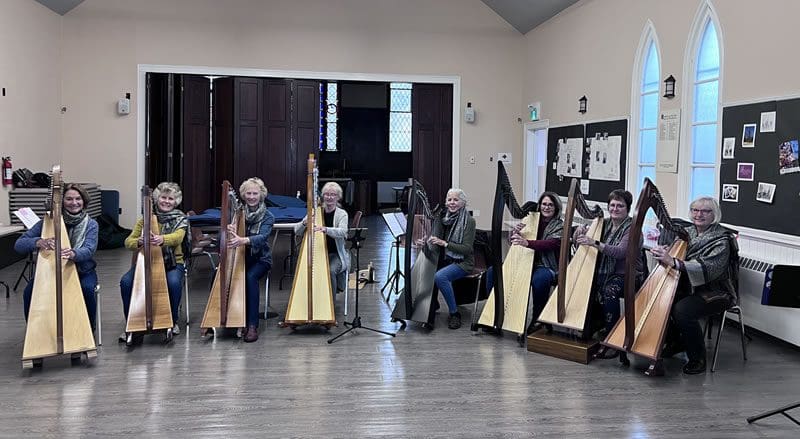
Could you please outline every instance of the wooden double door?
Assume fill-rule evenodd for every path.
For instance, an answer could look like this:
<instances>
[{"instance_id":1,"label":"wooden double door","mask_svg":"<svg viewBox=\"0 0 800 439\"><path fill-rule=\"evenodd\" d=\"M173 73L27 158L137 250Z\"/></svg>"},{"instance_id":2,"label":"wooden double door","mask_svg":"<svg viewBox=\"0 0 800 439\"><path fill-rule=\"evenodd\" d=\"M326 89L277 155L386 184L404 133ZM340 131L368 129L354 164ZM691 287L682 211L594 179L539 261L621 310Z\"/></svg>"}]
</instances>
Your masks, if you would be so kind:
<instances>
[{"instance_id":1,"label":"wooden double door","mask_svg":"<svg viewBox=\"0 0 800 439\"><path fill-rule=\"evenodd\" d=\"M147 73L147 100L145 170L147 184L154 188L161 181L176 181L183 189L183 210L199 211L219 205L221 181L228 179L236 188L245 178L260 177L272 194L293 195L298 191L305 193L306 175L305 164L309 153L319 152L320 130L320 83L316 81L271 78L219 77L214 78L192 75Z\"/></svg>"}]
</instances>

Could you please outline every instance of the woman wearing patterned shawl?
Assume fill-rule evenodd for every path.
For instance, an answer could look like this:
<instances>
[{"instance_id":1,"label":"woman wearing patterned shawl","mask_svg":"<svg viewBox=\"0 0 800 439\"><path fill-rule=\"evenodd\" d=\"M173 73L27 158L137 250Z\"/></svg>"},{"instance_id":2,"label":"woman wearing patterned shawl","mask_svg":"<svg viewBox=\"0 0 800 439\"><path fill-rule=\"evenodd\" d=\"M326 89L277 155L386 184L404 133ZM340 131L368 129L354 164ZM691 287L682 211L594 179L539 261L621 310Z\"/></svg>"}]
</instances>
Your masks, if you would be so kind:
<instances>
[{"instance_id":1,"label":"woman wearing patterned shawl","mask_svg":"<svg viewBox=\"0 0 800 439\"><path fill-rule=\"evenodd\" d=\"M619 299L624 295L624 277L626 269L625 261L632 218L628 216L633 199L631 192L619 189L610 192L608 200L608 209L610 216L610 221L605 221L600 241L592 240L586 236L587 228L583 225L576 230L574 238L575 244L596 247L599 251L599 255L596 265L592 294L596 301L602 306L604 319L604 329L606 334L610 332L620 317L620 308ZM624 352L611 351L610 355L600 354L599 358L615 358L620 354L623 364L628 364ZM641 267L636 267L637 271L641 273Z\"/></svg>"},{"instance_id":2,"label":"woman wearing patterned shawl","mask_svg":"<svg viewBox=\"0 0 800 439\"><path fill-rule=\"evenodd\" d=\"M155 214L160 227L160 234L156 235L152 233L149 239L150 244L161 246L163 254L173 322L173 334L179 334L178 316L184 272L184 256L182 250L182 245L188 226L185 214L175 207L182 201L182 191L176 183L168 182L161 182L153 192L152 200L156 206ZM127 320L133 286L135 267L132 267L121 279L120 284L124 315ZM143 226L143 219L139 218L133 230L125 242L125 247L132 250L140 248L143 244L142 230ZM120 338L121 342L125 340L124 334Z\"/></svg>"},{"instance_id":3,"label":"woman wearing patterned shawl","mask_svg":"<svg viewBox=\"0 0 800 439\"><path fill-rule=\"evenodd\" d=\"M532 293L532 303L531 322L527 330L528 334L532 333L536 326L537 321L549 298L552 286L557 276L558 268L558 253L560 246L563 229L563 221L560 217L562 206L559 196L553 192L542 192L538 202L540 216L535 240L528 240L521 236L520 231L525 227L525 223L520 223L512 230L510 238L512 245L521 245L535 250L531 279ZM493 271L491 267L487 273L487 290L491 291L493 284Z\"/></svg>"},{"instance_id":4,"label":"woman wearing patterned shawl","mask_svg":"<svg viewBox=\"0 0 800 439\"><path fill-rule=\"evenodd\" d=\"M95 330L96 307L95 288L97 284L96 263L93 258L97 247L98 235L98 223L89 217L85 208L89 205L90 199L89 195L80 185L72 183L64 186L62 209L62 216L69 238L71 248L63 248L61 258L74 261L76 267L92 329ZM42 239L41 235L43 222L39 221L30 229L23 234L15 243L15 251L22 254L32 253L37 250L46 251L55 249L54 238ZM28 318L34 279L30 280L24 291L23 297L25 318Z\"/></svg>"},{"instance_id":5,"label":"woman wearing patterned shawl","mask_svg":"<svg viewBox=\"0 0 800 439\"><path fill-rule=\"evenodd\" d=\"M236 229L233 224L228 226L228 231L232 237L228 240L229 247L234 248L244 245L250 247L245 257L246 283L246 320L247 328L243 336L245 342L255 342L258 338L259 314L259 301L260 297L259 282L270 270L272 262L271 251L268 239L275 221L274 217L267 209L264 201L268 193L267 189L260 178L253 177L246 180L241 184L239 189L240 195L245 202L245 216L246 236L242 237L236 234Z\"/></svg>"},{"instance_id":6,"label":"woman wearing patterned shawl","mask_svg":"<svg viewBox=\"0 0 800 439\"><path fill-rule=\"evenodd\" d=\"M437 271L434 278L435 284L444 297L449 309L448 325L449 329L458 329L461 325L461 316L458 310L452 286L452 282L469 274L474 266L473 244L475 236L476 222L466 210L467 198L463 190L456 188L450 188L447 193L445 204L446 208L443 213L435 218L431 235L426 244L430 246L437 245L444 249L444 260L445 266Z\"/></svg>"},{"instance_id":7,"label":"woman wearing patterned shawl","mask_svg":"<svg viewBox=\"0 0 800 439\"><path fill-rule=\"evenodd\" d=\"M675 328L668 332L668 343L662 354L666 358L686 349L688 360L682 371L687 374L698 374L706 371L705 344L699 319L722 312L736 302L736 292L732 281L731 264L731 255L738 253L732 232L719 225L721 214L719 205L715 199L710 197L701 197L691 203L689 212L693 225L685 227L690 239L685 261L673 258L668 254L668 247L656 247L652 249L653 256L663 265L676 268L680 271L681 275L672 310L672 316Z\"/></svg>"}]
</instances>

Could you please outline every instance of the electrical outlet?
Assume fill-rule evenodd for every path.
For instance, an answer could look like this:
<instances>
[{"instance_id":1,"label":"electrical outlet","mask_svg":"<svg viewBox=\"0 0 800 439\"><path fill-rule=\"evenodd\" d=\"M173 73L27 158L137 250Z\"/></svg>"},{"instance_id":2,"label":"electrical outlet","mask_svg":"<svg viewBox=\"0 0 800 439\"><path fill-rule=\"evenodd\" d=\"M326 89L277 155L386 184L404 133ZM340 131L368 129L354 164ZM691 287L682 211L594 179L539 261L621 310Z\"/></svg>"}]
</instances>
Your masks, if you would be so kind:
<instances>
[{"instance_id":1,"label":"electrical outlet","mask_svg":"<svg viewBox=\"0 0 800 439\"><path fill-rule=\"evenodd\" d=\"M479 217L480 215L480 211L479 209L475 209L472 211L473 217Z\"/></svg>"},{"instance_id":2,"label":"electrical outlet","mask_svg":"<svg viewBox=\"0 0 800 439\"><path fill-rule=\"evenodd\" d=\"M476 162L476 157L474 155L470 155L468 160L469 162L469 164L475 164Z\"/></svg>"}]
</instances>

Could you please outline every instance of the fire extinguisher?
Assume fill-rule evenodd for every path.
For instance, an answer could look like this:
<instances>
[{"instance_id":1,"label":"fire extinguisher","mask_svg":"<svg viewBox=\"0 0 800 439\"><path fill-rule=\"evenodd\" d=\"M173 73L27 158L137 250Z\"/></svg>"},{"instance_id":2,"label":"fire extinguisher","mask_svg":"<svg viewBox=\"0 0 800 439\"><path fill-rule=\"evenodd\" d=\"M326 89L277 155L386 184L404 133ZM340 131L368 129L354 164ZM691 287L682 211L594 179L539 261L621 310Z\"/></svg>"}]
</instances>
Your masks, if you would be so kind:
<instances>
[{"instance_id":1,"label":"fire extinguisher","mask_svg":"<svg viewBox=\"0 0 800 439\"><path fill-rule=\"evenodd\" d=\"M13 181L12 180L13 167L12 162L10 156L2 158L2 171L3 185L8 186L12 185Z\"/></svg>"}]
</instances>

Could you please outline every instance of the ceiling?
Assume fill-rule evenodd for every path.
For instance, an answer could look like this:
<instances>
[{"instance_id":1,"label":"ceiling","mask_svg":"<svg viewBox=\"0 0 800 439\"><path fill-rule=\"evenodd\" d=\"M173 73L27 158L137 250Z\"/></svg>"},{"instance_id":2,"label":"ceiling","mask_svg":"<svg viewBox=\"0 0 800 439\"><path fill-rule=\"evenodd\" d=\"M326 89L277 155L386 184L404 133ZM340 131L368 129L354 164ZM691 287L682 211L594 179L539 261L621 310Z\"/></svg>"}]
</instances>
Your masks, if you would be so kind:
<instances>
[{"instance_id":1,"label":"ceiling","mask_svg":"<svg viewBox=\"0 0 800 439\"><path fill-rule=\"evenodd\" d=\"M525 34L535 27L551 18L579 0L481 0L485 4L521 33ZM62 16L80 4L84 0L35 0Z\"/></svg>"}]
</instances>

